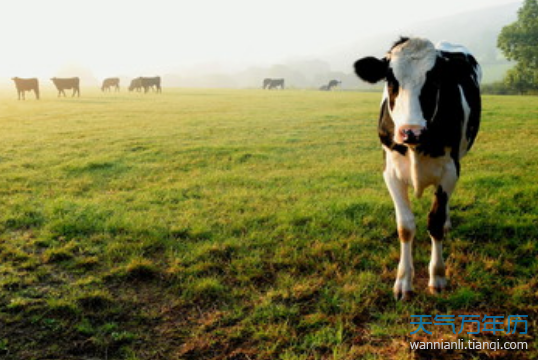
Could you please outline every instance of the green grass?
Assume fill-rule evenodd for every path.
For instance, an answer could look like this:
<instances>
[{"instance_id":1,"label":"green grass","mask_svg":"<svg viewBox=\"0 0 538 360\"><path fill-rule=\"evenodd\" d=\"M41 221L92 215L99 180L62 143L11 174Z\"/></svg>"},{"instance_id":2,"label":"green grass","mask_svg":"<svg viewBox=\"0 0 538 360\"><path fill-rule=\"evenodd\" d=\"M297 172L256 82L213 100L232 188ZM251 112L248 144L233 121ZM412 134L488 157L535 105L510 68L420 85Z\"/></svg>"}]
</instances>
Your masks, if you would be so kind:
<instances>
[{"instance_id":1,"label":"green grass","mask_svg":"<svg viewBox=\"0 0 538 360\"><path fill-rule=\"evenodd\" d=\"M462 177L451 203L454 229L445 244L450 290L436 297L426 293L430 247L425 225L430 199L413 200L419 228L415 249L417 298L405 304L392 300L392 289L399 253L392 204L381 177L383 159L375 128L380 94L349 92L230 90L165 90L162 95L84 91L81 98L58 99L46 92L41 100L16 101L14 91L0 93L0 358L8 360L101 358L106 359L363 359L490 358L492 352L410 352L408 342L413 339L432 340L451 337L449 329L437 329L428 339L411 336L410 314L448 314L529 315L529 337L501 337L529 342L529 351L496 352L495 357L521 359L538 357L535 337L538 272L538 97L484 97L483 124L475 147L462 164ZM497 340L484 333L476 338Z\"/></svg>"}]
</instances>

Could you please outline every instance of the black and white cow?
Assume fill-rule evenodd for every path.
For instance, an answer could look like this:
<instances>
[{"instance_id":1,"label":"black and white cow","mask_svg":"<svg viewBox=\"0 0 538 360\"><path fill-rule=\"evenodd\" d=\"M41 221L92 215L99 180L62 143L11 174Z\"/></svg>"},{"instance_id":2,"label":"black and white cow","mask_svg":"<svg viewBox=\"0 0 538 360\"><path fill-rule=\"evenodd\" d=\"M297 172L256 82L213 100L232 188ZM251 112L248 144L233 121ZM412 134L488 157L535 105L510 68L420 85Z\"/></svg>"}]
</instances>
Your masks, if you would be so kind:
<instances>
[{"instance_id":1,"label":"black and white cow","mask_svg":"<svg viewBox=\"0 0 538 360\"><path fill-rule=\"evenodd\" d=\"M460 174L460 160L472 147L479 128L481 105L480 90L481 68L466 48L445 43L434 46L429 40L418 38L401 38L383 58L366 57L355 62L355 71L360 78L373 84L382 80L386 81L381 107L378 129L385 156L384 179L394 203L398 233L401 244L401 256L394 291L396 299L407 299L412 295L414 270L412 255L412 245L416 229L414 216L411 210L407 187L412 187L416 196L420 198L425 188L431 186L435 188L433 204L429 213L427 227L432 243L431 259L429 266L429 289L435 294L446 287L445 267L442 255L442 240L451 226L448 203Z\"/></svg>"},{"instance_id":2,"label":"black and white cow","mask_svg":"<svg viewBox=\"0 0 538 360\"><path fill-rule=\"evenodd\" d=\"M73 96L74 97L76 93L78 97L79 95L80 97L80 89L79 85L81 80L77 77L69 78L57 78L55 77L50 79L52 80L58 91L58 97L60 97L62 93L66 97L65 90L68 90L73 89L72 97Z\"/></svg>"},{"instance_id":3,"label":"black and white cow","mask_svg":"<svg viewBox=\"0 0 538 360\"><path fill-rule=\"evenodd\" d=\"M39 82L37 78L30 78L26 79L15 77L11 79L15 82L15 84L18 94L18 99L21 100L21 95L23 100L25 100L25 93L26 91L31 92L29 91L34 91L37 100L38 99L39 99L40 92L39 91Z\"/></svg>"}]
</instances>

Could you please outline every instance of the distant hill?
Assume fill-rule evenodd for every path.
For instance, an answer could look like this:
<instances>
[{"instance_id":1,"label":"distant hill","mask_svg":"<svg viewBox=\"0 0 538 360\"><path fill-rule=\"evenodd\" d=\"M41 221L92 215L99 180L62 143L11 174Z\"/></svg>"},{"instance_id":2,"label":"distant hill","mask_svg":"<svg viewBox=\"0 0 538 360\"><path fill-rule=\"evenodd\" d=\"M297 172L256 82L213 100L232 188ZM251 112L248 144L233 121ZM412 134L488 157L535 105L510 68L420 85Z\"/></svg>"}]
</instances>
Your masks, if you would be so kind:
<instances>
[{"instance_id":1,"label":"distant hill","mask_svg":"<svg viewBox=\"0 0 538 360\"><path fill-rule=\"evenodd\" d=\"M343 70L349 69L355 60L361 57L370 55L383 56L395 40L400 36L419 36L428 38L435 43L443 40L464 45L473 53L482 66L484 74L483 84L500 80L512 64L505 59L496 45L498 35L503 27L517 20L517 10L521 7L522 1L509 4L448 16L417 24L407 28L403 28L398 31L372 37L365 37L361 40L339 51L322 57L334 68Z\"/></svg>"}]
</instances>

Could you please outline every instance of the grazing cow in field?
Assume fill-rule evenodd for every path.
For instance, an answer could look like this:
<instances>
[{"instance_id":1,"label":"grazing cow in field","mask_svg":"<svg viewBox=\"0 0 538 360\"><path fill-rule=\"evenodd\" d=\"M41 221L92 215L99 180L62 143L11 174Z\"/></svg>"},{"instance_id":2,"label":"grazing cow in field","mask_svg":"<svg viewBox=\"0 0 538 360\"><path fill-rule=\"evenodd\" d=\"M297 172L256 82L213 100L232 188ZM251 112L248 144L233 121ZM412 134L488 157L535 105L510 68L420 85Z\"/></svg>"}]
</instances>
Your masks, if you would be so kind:
<instances>
[{"instance_id":1,"label":"grazing cow in field","mask_svg":"<svg viewBox=\"0 0 538 360\"><path fill-rule=\"evenodd\" d=\"M263 81L263 89L267 89L270 84L272 80L272 79L269 78L265 78Z\"/></svg>"},{"instance_id":2,"label":"grazing cow in field","mask_svg":"<svg viewBox=\"0 0 538 360\"><path fill-rule=\"evenodd\" d=\"M108 91L110 92L112 87L114 87L116 92L119 92L120 90L120 85L119 87L120 79L118 78L107 78L103 80L103 81L101 89L104 93L104 91Z\"/></svg>"},{"instance_id":3,"label":"grazing cow in field","mask_svg":"<svg viewBox=\"0 0 538 360\"><path fill-rule=\"evenodd\" d=\"M138 92L140 92L142 88L142 81L140 76L139 78L132 79L128 89L130 92L134 90L135 90Z\"/></svg>"},{"instance_id":4,"label":"grazing cow in field","mask_svg":"<svg viewBox=\"0 0 538 360\"><path fill-rule=\"evenodd\" d=\"M429 265L429 288L432 293L440 292L446 287L445 268L442 256L442 241L451 226L448 203L460 174L460 159L471 149L479 128L481 109L480 86L481 68L466 48L445 43L434 46L429 40L417 38L401 38L383 58L366 57L355 62L355 71L360 78L371 83L385 81L378 127L379 135L385 155L384 179L394 203L398 233L401 244L401 256L394 290L395 298L406 300L412 295L414 270L412 255L412 245L416 229L408 195L408 187L412 187L416 196L420 198L425 188L434 186L434 196L427 227L432 243L431 259Z\"/></svg>"},{"instance_id":5,"label":"grazing cow in field","mask_svg":"<svg viewBox=\"0 0 538 360\"><path fill-rule=\"evenodd\" d=\"M268 89L270 90L279 88L283 90L285 87L285 80L283 79L264 79L264 89Z\"/></svg>"},{"instance_id":6,"label":"grazing cow in field","mask_svg":"<svg viewBox=\"0 0 538 360\"><path fill-rule=\"evenodd\" d=\"M334 80L334 79L330 81L327 86L329 91L340 86L342 82L338 80Z\"/></svg>"},{"instance_id":7,"label":"grazing cow in field","mask_svg":"<svg viewBox=\"0 0 538 360\"><path fill-rule=\"evenodd\" d=\"M332 80L326 85L324 85L319 88L319 90L324 91L330 91L337 87L341 85L341 81L336 80Z\"/></svg>"},{"instance_id":8,"label":"grazing cow in field","mask_svg":"<svg viewBox=\"0 0 538 360\"><path fill-rule=\"evenodd\" d=\"M79 98L80 94L80 90L79 86L80 80L78 77L68 78L57 78L55 77L51 79L56 87L58 91L58 97L60 97L62 93L63 94L65 98L66 95L64 90L68 90L73 89L72 97L73 96L74 97L76 93Z\"/></svg>"},{"instance_id":9,"label":"grazing cow in field","mask_svg":"<svg viewBox=\"0 0 538 360\"><path fill-rule=\"evenodd\" d=\"M22 99L25 100L25 93L26 91L31 92L29 91L34 91L37 100L38 98L39 100L39 83L37 78L32 78L26 79L15 77L11 79L15 82L15 84L18 94L18 100L20 100L22 95Z\"/></svg>"},{"instance_id":10,"label":"grazing cow in field","mask_svg":"<svg viewBox=\"0 0 538 360\"><path fill-rule=\"evenodd\" d=\"M144 93L147 93L151 88L152 90L154 86L157 93L161 93L162 92L161 87L161 78L159 77L142 77L140 78L141 82L141 86L144 90Z\"/></svg>"}]
</instances>

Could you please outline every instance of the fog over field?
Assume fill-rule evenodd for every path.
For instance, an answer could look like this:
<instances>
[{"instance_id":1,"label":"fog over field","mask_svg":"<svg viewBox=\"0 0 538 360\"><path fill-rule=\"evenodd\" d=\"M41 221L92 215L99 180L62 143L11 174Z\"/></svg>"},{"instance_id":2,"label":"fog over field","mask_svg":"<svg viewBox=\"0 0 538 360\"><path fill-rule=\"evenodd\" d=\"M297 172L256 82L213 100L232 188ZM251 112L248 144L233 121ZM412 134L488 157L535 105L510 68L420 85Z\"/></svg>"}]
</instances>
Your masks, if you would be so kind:
<instances>
[{"instance_id":1,"label":"fog over field","mask_svg":"<svg viewBox=\"0 0 538 360\"><path fill-rule=\"evenodd\" d=\"M39 77L45 86L51 76L80 76L83 86L96 86L104 77L119 76L125 82L134 77L160 75L164 86L185 87L223 87L240 88L259 87L263 77L285 77L289 86L301 88L317 87L332 78L342 79L344 89L364 86L352 74L351 65L360 56L373 54L381 57L399 35L425 36L435 42L442 40L465 44L484 66L485 82L498 81L509 66L496 47L496 38L502 27L514 21L522 1L504 0L453 1L442 3L413 0L403 2L387 1L363 3L349 0L321 1L292 1L278 0L267 2L236 0L221 2L213 0L189 1L77 1L53 0L45 2L32 1L3 3L0 7L6 18L0 24L4 45L7 50L0 64L0 83L10 85L10 77ZM19 23L24 16L24 27Z\"/></svg>"}]
</instances>

